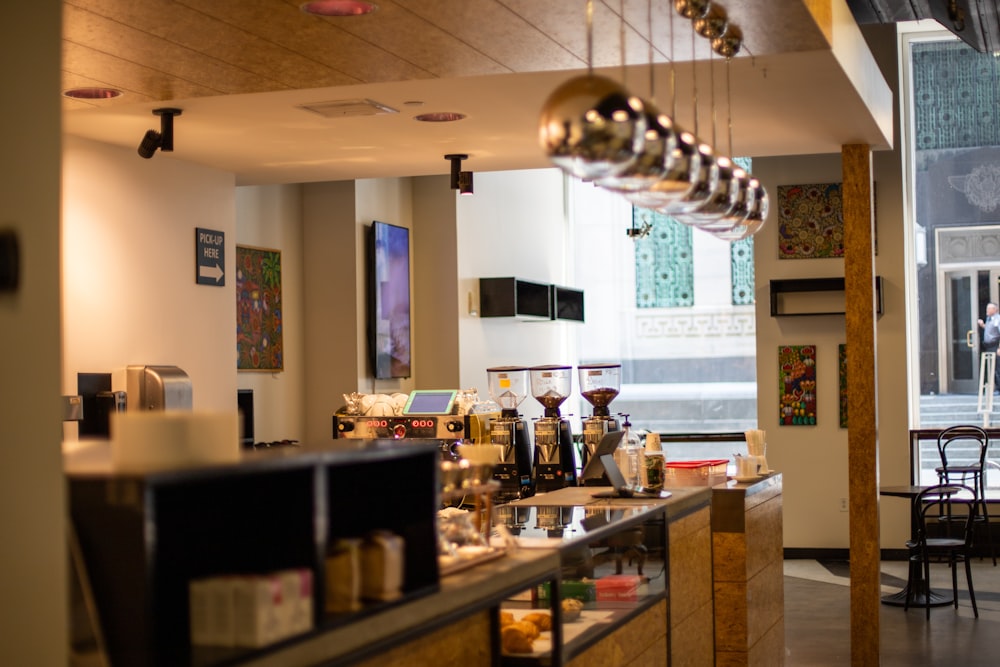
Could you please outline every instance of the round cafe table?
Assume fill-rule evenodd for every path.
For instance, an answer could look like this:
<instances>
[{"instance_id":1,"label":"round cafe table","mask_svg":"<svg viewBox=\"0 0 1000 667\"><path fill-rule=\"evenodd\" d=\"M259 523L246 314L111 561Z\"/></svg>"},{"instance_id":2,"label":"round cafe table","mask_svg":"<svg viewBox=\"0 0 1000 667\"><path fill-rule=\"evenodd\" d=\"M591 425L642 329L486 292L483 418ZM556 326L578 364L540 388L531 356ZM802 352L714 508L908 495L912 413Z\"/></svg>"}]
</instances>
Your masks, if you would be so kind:
<instances>
[{"instance_id":1,"label":"round cafe table","mask_svg":"<svg viewBox=\"0 0 1000 667\"><path fill-rule=\"evenodd\" d=\"M939 606L950 605L955 601L951 590L944 592L935 589L931 589L928 582L924 580L922 566L920 560L911 556L909 560L908 579L906 586L898 592L881 597L881 603L893 606L906 606L906 601L910 590L916 591L910 601L910 606L920 607L926 605L925 601L929 595L931 606ZM880 495L884 496L910 498L911 541L916 542L919 524L919 509L916 505L916 498L920 492L929 487L917 485L905 485L901 486L880 486L879 491Z\"/></svg>"}]
</instances>

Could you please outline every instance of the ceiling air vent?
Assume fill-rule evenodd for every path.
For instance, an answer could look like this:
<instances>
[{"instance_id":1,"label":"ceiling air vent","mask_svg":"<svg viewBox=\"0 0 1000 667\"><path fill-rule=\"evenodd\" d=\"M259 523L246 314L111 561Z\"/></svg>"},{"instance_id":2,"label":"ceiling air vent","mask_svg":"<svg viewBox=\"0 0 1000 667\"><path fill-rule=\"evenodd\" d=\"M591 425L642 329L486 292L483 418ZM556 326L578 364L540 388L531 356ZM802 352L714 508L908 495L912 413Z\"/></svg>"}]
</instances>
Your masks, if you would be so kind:
<instances>
[{"instance_id":1,"label":"ceiling air vent","mask_svg":"<svg viewBox=\"0 0 1000 667\"><path fill-rule=\"evenodd\" d=\"M397 113L398 111L388 106L369 99L350 99L346 100L338 100L298 105L299 108L315 113L328 118L336 118L379 115Z\"/></svg>"}]
</instances>

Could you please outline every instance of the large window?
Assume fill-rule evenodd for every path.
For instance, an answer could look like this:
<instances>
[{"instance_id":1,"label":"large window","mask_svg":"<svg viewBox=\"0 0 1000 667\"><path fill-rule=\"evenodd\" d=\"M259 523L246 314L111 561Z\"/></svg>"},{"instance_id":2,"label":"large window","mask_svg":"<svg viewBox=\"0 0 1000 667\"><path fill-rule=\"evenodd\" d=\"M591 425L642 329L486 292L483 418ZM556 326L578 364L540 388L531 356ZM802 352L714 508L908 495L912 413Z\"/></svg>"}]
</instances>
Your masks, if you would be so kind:
<instances>
[{"instance_id":1,"label":"large window","mask_svg":"<svg viewBox=\"0 0 1000 667\"><path fill-rule=\"evenodd\" d=\"M601 304L600 311L587 311L587 322L576 329L579 356L582 362L621 361L623 368L621 394L611 406L613 413L627 413L635 427L663 433L704 433L737 432L756 427L755 307L753 301L753 240L731 244L646 209L634 209L621 197L575 179L568 179L569 212L573 233L576 283L587 293L588 302ZM651 229L645 237L633 239L625 231L633 227L641 228L648 223ZM579 414L590 414L584 404Z\"/></svg>"},{"instance_id":2,"label":"large window","mask_svg":"<svg viewBox=\"0 0 1000 667\"><path fill-rule=\"evenodd\" d=\"M911 225L914 294L909 295L914 356L919 386L919 410L913 427L935 429L963 423L983 424L986 407L979 395L982 380L981 331L976 320L985 317L986 303L1000 299L1000 65L993 54L981 54L946 33L909 33L903 39L904 84L903 109ZM920 440L917 466L923 477L934 477L932 469L939 462L933 439Z\"/></svg>"}]
</instances>

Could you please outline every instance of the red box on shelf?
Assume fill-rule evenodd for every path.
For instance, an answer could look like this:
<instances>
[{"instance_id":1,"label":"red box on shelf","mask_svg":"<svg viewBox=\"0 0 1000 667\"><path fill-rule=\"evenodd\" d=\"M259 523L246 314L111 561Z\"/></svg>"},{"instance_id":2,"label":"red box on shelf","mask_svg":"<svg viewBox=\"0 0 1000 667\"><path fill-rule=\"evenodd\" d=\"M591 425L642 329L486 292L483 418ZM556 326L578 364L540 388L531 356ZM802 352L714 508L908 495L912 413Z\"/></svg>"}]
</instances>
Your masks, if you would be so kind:
<instances>
[{"instance_id":1,"label":"red box on shelf","mask_svg":"<svg viewBox=\"0 0 1000 667\"><path fill-rule=\"evenodd\" d=\"M597 601L637 601L648 593L648 581L645 576L635 575L616 574L603 577L596 580L596 593Z\"/></svg>"},{"instance_id":2,"label":"red box on shelf","mask_svg":"<svg viewBox=\"0 0 1000 667\"><path fill-rule=\"evenodd\" d=\"M728 459L713 459L711 460L677 461L669 461L665 464L664 487L696 486L712 486L723 483L727 480L727 473Z\"/></svg>"}]
</instances>

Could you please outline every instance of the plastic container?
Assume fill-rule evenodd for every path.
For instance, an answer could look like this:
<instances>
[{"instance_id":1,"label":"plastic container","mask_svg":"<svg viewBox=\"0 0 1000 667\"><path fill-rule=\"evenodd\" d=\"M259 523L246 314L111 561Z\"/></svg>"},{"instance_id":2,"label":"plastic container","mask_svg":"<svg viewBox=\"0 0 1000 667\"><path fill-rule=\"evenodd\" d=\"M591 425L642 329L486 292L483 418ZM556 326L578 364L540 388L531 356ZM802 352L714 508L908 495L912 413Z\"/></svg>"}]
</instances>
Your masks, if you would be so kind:
<instances>
[{"instance_id":1,"label":"plastic container","mask_svg":"<svg viewBox=\"0 0 1000 667\"><path fill-rule=\"evenodd\" d=\"M727 473L728 459L715 459L711 460L668 461L665 466L663 487L702 486L713 486L727 481Z\"/></svg>"}]
</instances>

